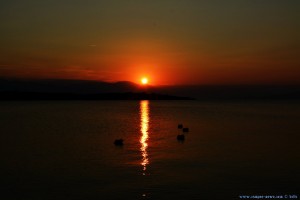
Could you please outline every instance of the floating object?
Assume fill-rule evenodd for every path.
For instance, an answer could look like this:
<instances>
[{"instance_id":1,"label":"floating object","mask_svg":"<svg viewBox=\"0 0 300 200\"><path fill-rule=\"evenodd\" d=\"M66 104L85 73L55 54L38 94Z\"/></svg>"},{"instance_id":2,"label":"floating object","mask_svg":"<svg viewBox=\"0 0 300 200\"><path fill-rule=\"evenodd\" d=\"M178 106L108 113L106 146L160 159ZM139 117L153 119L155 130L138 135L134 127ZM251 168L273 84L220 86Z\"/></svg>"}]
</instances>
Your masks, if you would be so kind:
<instances>
[{"instance_id":1,"label":"floating object","mask_svg":"<svg viewBox=\"0 0 300 200\"><path fill-rule=\"evenodd\" d=\"M114 142L115 145L118 146L122 146L123 145L123 141L125 140L122 139L116 139Z\"/></svg>"},{"instance_id":2,"label":"floating object","mask_svg":"<svg viewBox=\"0 0 300 200\"><path fill-rule=\"evenodd\" d=\"M182 124L178 124L178 129L182 129L183 127L183 125Z\"/></svg>"},{"instance_id":3,"label":"floating object","mask_svg":"<svg viewBox=\"0 0 300 200\"><path fill-rule=\"evenodd\" d=\"M185 132L189 132L189 128L183 128L182 131Z\"/></svg>"},{"instance_id":4,"label":"floating object","mask_svg":"<svg viewBox=\"0 0 300 200\"><path fill-rule=\"evenodd\" d=\"M180 134L178 135L177 136L177 140L181 141L185 140L185 135L181 134Z\"/></svg>"}]
</instances>

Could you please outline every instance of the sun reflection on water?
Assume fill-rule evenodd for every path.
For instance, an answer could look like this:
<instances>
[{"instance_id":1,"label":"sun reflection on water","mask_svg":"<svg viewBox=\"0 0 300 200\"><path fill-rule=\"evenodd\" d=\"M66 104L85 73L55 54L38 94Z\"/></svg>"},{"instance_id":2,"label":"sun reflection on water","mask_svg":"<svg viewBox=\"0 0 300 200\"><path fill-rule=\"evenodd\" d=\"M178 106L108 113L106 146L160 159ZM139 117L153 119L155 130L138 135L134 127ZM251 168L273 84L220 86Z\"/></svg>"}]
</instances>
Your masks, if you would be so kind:
<instances>
[{"instance_id":1,"label":"sun reflection on water","mask_svg":"<svg viewBox=\"0 0 300 200\"><path fill-rule=\"evenodd\" d=\"M140 128L141 133L140 142L141 146L140 149L142 157L141 166L142 164L143 170L143 174L144 176L147 169L147 166L149 163L147 148L148 148L149 128L149 102L148 100L144 100L140 102Z\"/></svg>"}]
</instances>

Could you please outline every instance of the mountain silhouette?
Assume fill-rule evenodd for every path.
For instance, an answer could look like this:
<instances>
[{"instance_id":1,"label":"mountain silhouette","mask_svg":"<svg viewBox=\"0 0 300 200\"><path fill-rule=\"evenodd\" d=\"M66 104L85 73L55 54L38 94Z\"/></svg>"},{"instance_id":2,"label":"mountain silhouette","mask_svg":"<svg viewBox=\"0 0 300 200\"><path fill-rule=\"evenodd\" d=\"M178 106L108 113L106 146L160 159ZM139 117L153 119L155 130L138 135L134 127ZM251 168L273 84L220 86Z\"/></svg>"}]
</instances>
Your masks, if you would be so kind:
<instances>
[{"instance_id":1,"label":"mountain silhouette","mask_svg":"<svg viewBox=\"0 0 300 200\"><path fill-rule=\"evenodd\" d=\"M48 93L62 96L62 94L69 95L66 99L71 99L71 95L91 95L87 98L92 100L92 95L98 99L130 99L129 94L132 96L139 92L141 96L137 95L133 99L151 98L149 99L170 99L181 96L195 98L199 100L209 101L214 100L265 100L279 100L300 99L300 85L221 85L205 86L201 85L187 86L143 86L127 81L111 82L82 80L74 80L52 79L47 80L15 79L8 79L0 78L0 95L10 95L16 98L21 95L26 95L30 94L36 97L44 95L50 97ZM78 96L75 98L84 99L88 97L83 97ZM118 93L123 94L123 97L118 95ZM102 94L106 94L106 98ZM164 96L159 96L163 94Z\"/></svg>"},{"instance_id":2,"label":"mountain silhouette","mask_svg":"<svg viewBox=\"0 0 300 200\"><path fill-rule=\"evenodd\" d=\"M139 86L131 82L125 81L116 82L112 83L100 81L78 80L68 80L54 79L44 80L8 79L0 79L0 91L28 92L51 93L66 93L85 94L108 93L115 93L134 92L138 92L141 90Z\"/></svg>"}]
</instances>

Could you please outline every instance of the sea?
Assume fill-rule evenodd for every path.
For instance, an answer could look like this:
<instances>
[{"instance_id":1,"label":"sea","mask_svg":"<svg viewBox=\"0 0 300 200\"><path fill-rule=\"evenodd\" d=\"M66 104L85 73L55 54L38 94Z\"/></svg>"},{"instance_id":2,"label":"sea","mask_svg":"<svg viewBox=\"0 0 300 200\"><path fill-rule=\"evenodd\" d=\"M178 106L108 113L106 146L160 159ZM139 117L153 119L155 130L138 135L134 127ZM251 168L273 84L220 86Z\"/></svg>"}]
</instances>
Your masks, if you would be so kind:
<instances>
[{"instance_id":1,"label":"sea","mask_svg":"<svg viewBox=\"0 0 300 200\"><path fill-rule=\"evenodd\" d=\"M0 178L1 182L0 199L7 200L74 200L151 199L155 200L174 199L182 200L187 199L260 199L280 198L291 199L300 198L300 101L229 101L223 102L183 101L144 100L138 101L0 101ZM182 129L178 129L178 123L190 129L184 133ZM123 139L123 145L114 145L115 139ZM185 134L184 140L177 140L177 135Z\"/></svg>"}]
</instances>

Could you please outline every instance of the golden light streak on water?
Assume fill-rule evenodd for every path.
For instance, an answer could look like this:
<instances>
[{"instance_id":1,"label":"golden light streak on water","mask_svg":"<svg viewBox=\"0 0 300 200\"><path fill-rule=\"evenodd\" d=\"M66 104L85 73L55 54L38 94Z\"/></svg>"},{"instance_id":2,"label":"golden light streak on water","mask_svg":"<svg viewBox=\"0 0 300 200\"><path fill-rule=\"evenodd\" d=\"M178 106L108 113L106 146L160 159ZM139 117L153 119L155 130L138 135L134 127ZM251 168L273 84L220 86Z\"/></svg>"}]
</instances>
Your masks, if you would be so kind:
<instances>
[{"instance_id":1,"label":"golden light streak on water","mask_svg":"<svg viewBox=\"0 0 300 200\"><path fill-rule=\"evenodd\" d=\"M142 164L143 170L143 174L144 176L147 169L147 166L149 163L147 148L148 148L149 129L149 102L148 100L144 100L140 102L140 130L141 134L140 141L141 146L140 149L142 157L141 166Z\"/></svg>"}]
</instances>

